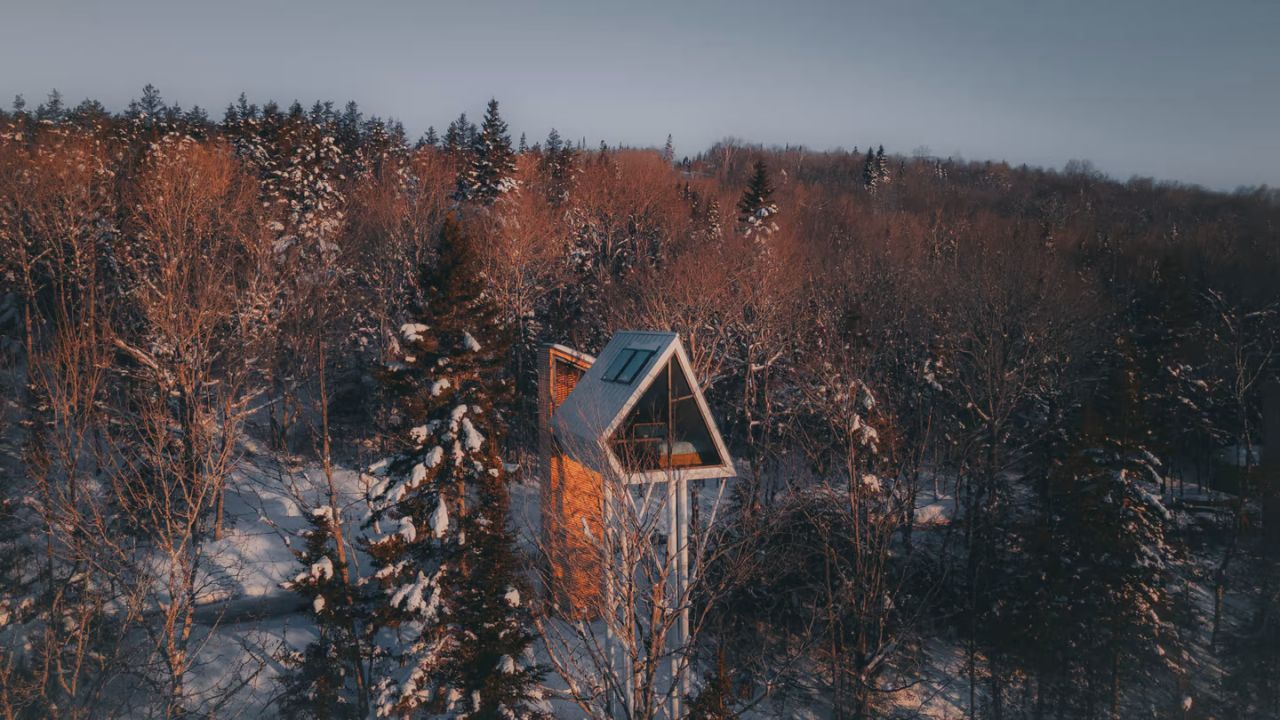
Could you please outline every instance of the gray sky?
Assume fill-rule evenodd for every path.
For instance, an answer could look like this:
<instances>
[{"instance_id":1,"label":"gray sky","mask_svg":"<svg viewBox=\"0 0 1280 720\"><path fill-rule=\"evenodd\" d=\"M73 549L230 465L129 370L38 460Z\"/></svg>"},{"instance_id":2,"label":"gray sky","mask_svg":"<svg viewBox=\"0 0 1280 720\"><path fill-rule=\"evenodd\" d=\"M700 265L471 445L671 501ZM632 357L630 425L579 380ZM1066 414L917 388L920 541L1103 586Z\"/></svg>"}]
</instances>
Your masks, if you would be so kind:
<instances>
[{"instance_id":1,"label":"gray sky","mask_svg":"<svg viewBox=\"0 0 1280 720\"><path fill-rule=\"evenodd\" d=\"M497 96L516 137L524 130L532 143L554 125L567 137L659 147L672 132L678 155L692 154L727 135L765 144L802 143L816 149L882 144L897 153L928 145L934 154L1056 166L1080 157L1122 180L1135 173L1229 189L1242 184L1280 185L1280 0L1073 0L956 0L949 2L758 2L754 0L649 2L486 0L359 2L128 0L103 1L0 0L5 29L0 47L0 94L23 93L32 108L55 86L70 105L89 95L118 111L149 81L170 101L206 106L216 118L243 89L253 101L357 100L367 114L394 115L416 138L430 123L441 129L462 110L478 118L488 97Z\"/></svg>"}]
</instances>

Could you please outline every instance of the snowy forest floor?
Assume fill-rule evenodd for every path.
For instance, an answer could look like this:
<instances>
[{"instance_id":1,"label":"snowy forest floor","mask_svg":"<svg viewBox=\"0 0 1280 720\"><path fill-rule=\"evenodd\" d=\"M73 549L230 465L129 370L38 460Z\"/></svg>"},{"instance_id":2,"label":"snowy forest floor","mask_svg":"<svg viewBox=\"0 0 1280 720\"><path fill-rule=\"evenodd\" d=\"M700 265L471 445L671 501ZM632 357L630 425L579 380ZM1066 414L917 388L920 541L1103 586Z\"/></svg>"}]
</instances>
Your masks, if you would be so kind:
<instances>
[{"instance_id":1,"label":"snowy forest floor","mask_svg":"<svg viewBox=\"0 0 1280 720\"><path fill-rule=\"evenodd\" d=\"M291 549L310 509L324 503L328 484L321 464L268 452L259 441L242 438L242 461L228 488L225 537L207 546L208 576L197 617L200 625L202 662L192 689L235 688L232 701L221 711L225 716L270 717L285 653L305 647L315 633L310 610L297 597L280 586L300 570ZM1211 649L1214 602L1213 577L1223 555L1213 524L1202 515L1187 514L1171 494L1165 498L1190 528L1183 590L1196 617L1197 632L1189 640L1198 661L1189 682L1195 693L1216 695L1224 674ZM963 643L956 638L933 637L923 647L924 664L905 688L889 696L887 704L895 717L962 718L968 713L968 681ZM539 526L539 490L526 457L512 487L512 521L520 532L521 547L531 554ZM349 465L335 465L333 474L346 524L358 538L369 516L365 499L367 476ZM921 539L944 532L955 513L954 499L944 485L936 492L931 483L918 494L915 515ZM750 715L758 717L826 717L821 698L793 695L779 702L763 702ZM1223 632L1244 624L1249 610L1238 589L1248 586L1244 579L1228 583L1223 612ZM357 577L363 574L368 560L353 545L351 555ZM1212 494L1189 486L1187 499L1203 502L1212 498ZM574 706L557 703L556 710L561 717L577 716ZM547 683L553 689L561 684L552 676Z\"/></svg>"}]
</instances>

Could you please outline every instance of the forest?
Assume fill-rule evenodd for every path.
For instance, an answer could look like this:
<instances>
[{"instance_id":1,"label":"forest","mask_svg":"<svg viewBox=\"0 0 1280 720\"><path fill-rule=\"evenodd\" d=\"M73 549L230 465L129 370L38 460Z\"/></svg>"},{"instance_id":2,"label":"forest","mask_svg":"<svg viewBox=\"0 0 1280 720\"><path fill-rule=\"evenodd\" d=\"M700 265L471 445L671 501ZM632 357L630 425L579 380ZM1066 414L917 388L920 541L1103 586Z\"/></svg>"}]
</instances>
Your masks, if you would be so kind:
<instances>
[{"instance_id":1,"label":"forest","mask_svg":"<svg viewBox=\"0 0 1280 720\"><path fill-rule=\"evenodd\" d=\"M0 630L0 718L249 717L318 718L1060 718L1280 718L1280 454L1280 315L1280 191L1263 187L1227 193L1139 177L1120 182L1077 160L1058 170L886 149L874 138L849 138L850 151L758 146L732 139L688 152L674 142L645 149L512 132L497 103L414 140L397 121L364 115L358 105L232 102L221 116L168 104L152 85L121 114L91 100L69 107L56 91L32 110L19 98L0 117ZM676 331L737 468L730 483L700 487L693 520L694 580L676 604L639 591L623 642L628 678L600 644L608 621L574 615L548 600L548 554L538 529L537 355L548 342L596 354L617 330ZM693 617L685 648L663 640L679 614ZM663 670L673 657L692 677L682 685Z\"/></svg>"}]
</instances>

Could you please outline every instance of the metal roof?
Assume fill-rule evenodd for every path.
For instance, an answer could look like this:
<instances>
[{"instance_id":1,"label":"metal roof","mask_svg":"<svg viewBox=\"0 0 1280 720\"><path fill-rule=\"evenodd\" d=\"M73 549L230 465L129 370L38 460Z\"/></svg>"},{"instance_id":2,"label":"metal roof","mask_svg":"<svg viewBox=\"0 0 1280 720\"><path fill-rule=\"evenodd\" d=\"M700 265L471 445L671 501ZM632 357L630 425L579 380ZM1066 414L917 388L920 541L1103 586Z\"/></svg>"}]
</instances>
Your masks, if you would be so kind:
<instances>
[{"instance_id":1,"label":"metal roof","mask_svg":"<svg viewBox=\"0 0 1280 720\"><path fill-rule=\"evenodd\" d=\"M676 332L622 331L615 334L551 419L552 427L567 451L598 471L610 470L636 481L656 480L663 481L676 471L688 479L722 478L736 475L730 456L693 374L691 364ZM607 447L607 443L619 425L672 357L676 359L689 381L699 409L723 464L718 466L671 469L632 473L625 472ZM652 351L652 355L629 384L604 380L614 362L629 350Z\"/></svg>"}]
</instances>

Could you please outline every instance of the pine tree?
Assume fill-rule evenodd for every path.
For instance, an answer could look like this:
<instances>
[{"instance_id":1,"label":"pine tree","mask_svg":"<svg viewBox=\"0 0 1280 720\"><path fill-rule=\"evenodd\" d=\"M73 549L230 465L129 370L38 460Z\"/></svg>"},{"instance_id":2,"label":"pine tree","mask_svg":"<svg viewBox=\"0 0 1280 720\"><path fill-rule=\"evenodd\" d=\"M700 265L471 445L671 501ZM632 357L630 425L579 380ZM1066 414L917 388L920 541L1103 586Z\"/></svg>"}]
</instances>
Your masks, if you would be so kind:
<instances>
[{"instance_id":1,"label":"pine tree","mask_svg":"<svg viewBox=\"0 0 1280 720\"><path fill-rule=\"evenodd\" d=\"M335 136L340 147L348 151L354 151L360 143L363 116L355 101L348 101L342 113L337 120Z\"/></svg>"},{"instance_id":2,"label":"pine tree","mask_svg":"<svg viewBox=\"0 0 1280 720\"><path fill-rule=\"evenodd\" d=\"M864 188L874 195L879 185L879 166L874 151L869 148L864 163L862 173Z\"/></svg>"},{"instance_id":3,"label":"pine tree","mask_svg":"<svg viewBox=\"0 0 1280 720\"><path fill-rule=\"evenodd\" d=\"M522 132L519 139L518 148L518 153L521 154L528 152L528 147L525 133Z\"/></svg>"},{"instance_id":4,"label":"pine tree","mask_svg":"<svg viewBox=\"0 0 1280 720\"><path fill-rule=\"evenodd\" d=\"M56 122L64 119L66 112L61 93L55 88L49 94L45 103L40 104L37 108L36 113L36 120Z\"/></svg>"},{"instance_id":5,"label":"pine tree","mask_svg":"<svg viewBox=\"0 0 1280 720\"><path fill-rule=\"evenodd\" d=\"M480 131L472 145L469 163L459 172L455 196L458 200L478 202L483 205L490 205L502 195L516 188L514 157L506 123L500 117L497 100L490 99Z\"/></svg>"},{"instance_id":6,"label":"pine tree","mask_svg":"<svg viewBox=\"0 0 1280 720\"><path fill-rule=\"evenodd\" d=\"M1047 446L1028 467L1034 475L1043 475L1040 512L1019 533L1020 556L1014 559L1011 582L1002 595L1010 600L1004 609L986 618L987 632L1034 673L1041 695L1056 694L1077 711L1111 704L1112 716L1118 716L1121 682L1130 677L1141 687L1152 687L1181 673L1182 644L1173 621L1180 610L1172 592L1174 547L1166 532L1173 518L1158 497L1161 464L1148 447L1150 410L1131 345L1121 342L1103 352L1095 365L1109 370L1110 376L1094 388L1085 405L1043 424L1050 429Z\"/></svg>"},{"instance_id":7,"label":"pine tree","mask_svg":"<svg viewBox=\"0 0 1280 720\"><path fill-rule=\"evenodd\" d=\"M376 523L390 532L367 542L382 592L377 602L377 621L401 638L386 647L396 665L386 667L376 685L378 715L386 716L428 711L488 718L540 716L542 669L532 663L531 618L521 598L527 596L508 524L505 468L498 454L504 423L501 413L512 385L502 374L510 340L497 308L486 295L473 241L452 214L443 228L436 270L426 276L427 299L415 322L402 326L405 358L384 378L388 391L401 398L409 442L406 451L388 467L387 477L374 492Z\"/></svg>"},{"instance_id":8,"label":"pine tree","mask_svg":"<svg viewBox=\"0 0 1280 720\"><path fill-rule=\"evenodd\" d=\"M553 205L558 205L567 200L572 180L575 152L571 143L564 143L556 128L552 128L547 136L540 161L540 168L546 188L547 201Z\"/></svg>"},{"instance_id":9,"label":"pine tree","mask_svg":"<svg viewBox=\"0 0 1280 720\"><path fill-rule=\"evenodd\" d=\"M668 134L662 155L664 162L671 164L674 160L674 151L673 138L671 134Z\"/></svg>"},{"instance_id":10,"label":"pine tree","mask_svg":"<svg viewBox=\"0 0 1280 720\"><path fill-rule=\"evenodd\" d=\"M361 647L365 642L358 634L358 604L354 588L349 585L347 569L338 550L332 509L326 506L314 509L308 518L309 528L302 532L304 547L295 553L304 570L283 586L307 599L315 618L317 637L301 652L284 659L291 671L283 678L282 715L287 718L359 718L367 715L367 681L362 675L363 671Z\"/></svg>"},{"instance_id":11,"label":"pine tree","mask_svg":"<svg viewBox=\"0 0 1280 720\"><path fill-rule=\"evenodd\" d=\"M459 154L467 152L470 148L470 140L474 133L473 127L464 112L448 126L443 141L445 150L451 154Z\"/></svg>"},{"instance_id":12,"label":"pine tree","mask_svg":"<svg viewBox=\"0 0 1280 720\"><path fill-rule=\"evenodd\" d=\"M426 133L422 139L421 145L426 147L437 148L440 144L440 139L434 126L429 126Z\"/></svg>"},{"instance_id":13,"label":"pine tree","mask_svg":"<svg viewBox=\"0 0 1280 720\"><path fill-rule=\"evenodd\" d=\"M246 120L257 119L259 114L257 104L251 104L247 101L247 97L245 93L241 92L238 98L236 106L236 112L237 116L241 121Z\"/></svg>"},{"instance_id":14,"label":"pine tree","mask_svg":"<svg viewBox=\"0 0 1280 720\"><path fill-rule=\"evenodd\" d=\"M745 236L767 237L778 229L774 218L779 211L772 199L773 188L769 182L767 167L763 159L757 159L754 164L751 178L738 205L739 212L738 223L740 232Z\"/></svg>"},{"instance_id":15,"label":"pine tree","mask_svg":"<svg viewBox=\"0 0 1280 720\"><path fill-rule=\"evenodd\" d=\"M880 145L877 151L875 161L875 172L878 185L888 185L890 182L890 175L887 160L884 153L884 146Z\"/></svg>"},{"instance_id":16,"label":"pine tree","mask_svg":"<svg viewBox=\"0 0 1280 720\"><path fill-rule=\"evenodd\" d=\"M143 88L142 96L137 102L137 108L145 122L152 122L163 112L164 104L161 94L157 88L153 85L149 83Z\"/></svg>"}]
</instances>

